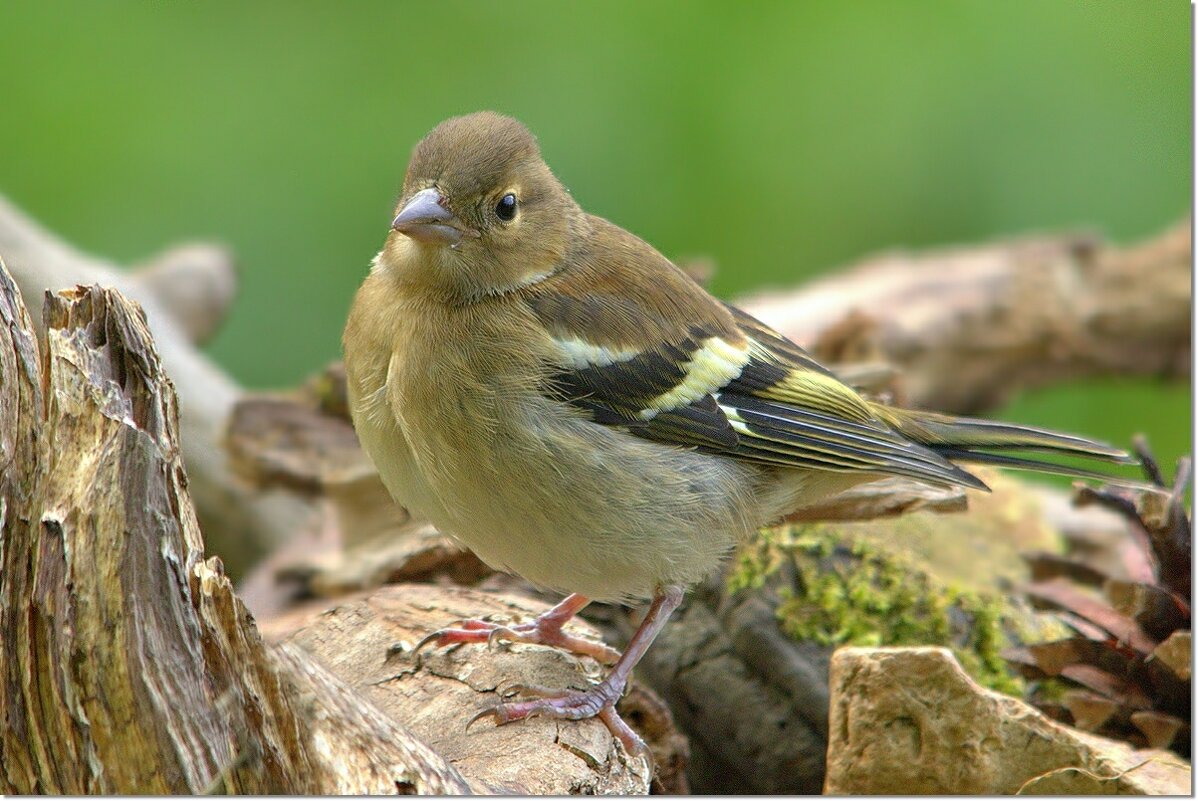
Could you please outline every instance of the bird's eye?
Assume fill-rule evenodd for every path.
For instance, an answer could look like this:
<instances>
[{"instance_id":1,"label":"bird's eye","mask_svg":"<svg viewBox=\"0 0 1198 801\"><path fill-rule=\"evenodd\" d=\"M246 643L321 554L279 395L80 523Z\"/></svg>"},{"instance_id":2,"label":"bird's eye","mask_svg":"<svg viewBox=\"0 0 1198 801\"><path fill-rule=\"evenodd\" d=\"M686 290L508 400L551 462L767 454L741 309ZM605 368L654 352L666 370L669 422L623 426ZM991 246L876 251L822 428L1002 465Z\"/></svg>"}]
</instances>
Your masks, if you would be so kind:
<instances>
[{"instance_id":1,"label":"bird's eye","mask_svg":"<svg viewBox=\"0 0 1198 801\"><path fill-rule=\"evenodd\" d=\"M508 193L500 199L495 208L495 212L500 221L509 222L515 218L517 207L517 201L516 196L512 193Z\"/></svg>"}]
</instances>

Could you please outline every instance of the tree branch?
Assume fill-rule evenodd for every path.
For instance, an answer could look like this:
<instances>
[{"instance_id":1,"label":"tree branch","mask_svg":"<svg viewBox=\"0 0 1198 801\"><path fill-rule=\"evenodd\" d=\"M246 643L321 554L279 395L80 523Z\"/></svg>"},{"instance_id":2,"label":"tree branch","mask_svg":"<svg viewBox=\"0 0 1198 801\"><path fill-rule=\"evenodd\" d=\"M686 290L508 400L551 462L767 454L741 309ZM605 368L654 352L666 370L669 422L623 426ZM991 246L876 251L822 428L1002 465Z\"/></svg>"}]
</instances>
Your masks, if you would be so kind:
<instances>
[{"instance_id":1,"label":"tree branch","mask_svg":"<svg viewBox=\"0 0 1198 801\"><path fill-rule=\"evenodd\" d=\"M1088 237L1067 234L919 253L882 255L793 291L760 294L741 299L743 307L828 362L884 361L898 368L903 403L970 415L999 406L1020 390L1086 377L1106 375L1188 376L1190 371L1191 223L1187 219L1153 240L1123 248Z\"/></svg>"},{"instance_id":2,"label":"tree branch","mask_svg":"<svg viewBox=\"0 0 1198 801\"><path fill-rule=\"evenodd\" d=\"M145 269L131 273L101 259L82 253L44 229L0 196L0 253L29 305L40 304L44 293L82 284L97 284L115 288L141 304L179 399L181 435L193 495L209 542L236 575L288 539L312 517L311 505L304 499L288 493L263 493L249 489L231 473L222 443L225 425L243 391L232 378L195 347L195 340L205 338L219 323L232 295L234 283L232 263L225 249L204 245L180 246L153 260Z\"/></svg>"}]
</instances>

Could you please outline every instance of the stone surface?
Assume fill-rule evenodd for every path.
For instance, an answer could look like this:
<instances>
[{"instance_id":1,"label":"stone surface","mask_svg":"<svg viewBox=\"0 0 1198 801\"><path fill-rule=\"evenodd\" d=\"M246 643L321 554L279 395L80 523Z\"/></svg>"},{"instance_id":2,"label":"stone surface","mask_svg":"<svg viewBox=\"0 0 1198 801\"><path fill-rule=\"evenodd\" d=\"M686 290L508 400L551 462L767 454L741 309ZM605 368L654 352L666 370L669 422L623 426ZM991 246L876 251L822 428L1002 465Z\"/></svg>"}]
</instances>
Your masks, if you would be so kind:
<instances>
[{"instance_id":1,"label":"stone surface","mask_svg":"<svg viewBox=\"0 0 1198 801\"><path fill-rule=\"evenodd\" d=\"M1063 794L1113 793L1124 794L1190 794L1191 766L1168 751L1136 750L1125 744L1081 732L1052 721L1020 700L983 689L967 676L946 648L844 648L835 653L831 662L829 744L825 792L831 794L1005 794L1024 792Z\"/></svg>"}]
</instances>

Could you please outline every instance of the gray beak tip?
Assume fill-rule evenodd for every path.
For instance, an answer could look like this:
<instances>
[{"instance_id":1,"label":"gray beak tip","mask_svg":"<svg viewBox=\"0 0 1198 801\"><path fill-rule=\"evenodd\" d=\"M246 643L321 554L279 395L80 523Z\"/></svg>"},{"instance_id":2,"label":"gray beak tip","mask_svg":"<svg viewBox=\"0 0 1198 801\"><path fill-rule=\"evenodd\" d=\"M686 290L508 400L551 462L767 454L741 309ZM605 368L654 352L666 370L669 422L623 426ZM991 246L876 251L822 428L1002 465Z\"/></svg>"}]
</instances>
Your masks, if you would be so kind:
<instances>
[{"instance_id":1,"label":"gray beak tip","mask_svg":"<svg viewBox=\"0 0 1198 801\"><path fill-rule=\"evenodd\" d=\"M407 202L394 219L391 225L392 229L416 240L430 244L447 245L457 244L463 236L463 231L457 220L448 208L444 198L436 188L429 187L417 193Z\"/></svg>"}]
</instances>

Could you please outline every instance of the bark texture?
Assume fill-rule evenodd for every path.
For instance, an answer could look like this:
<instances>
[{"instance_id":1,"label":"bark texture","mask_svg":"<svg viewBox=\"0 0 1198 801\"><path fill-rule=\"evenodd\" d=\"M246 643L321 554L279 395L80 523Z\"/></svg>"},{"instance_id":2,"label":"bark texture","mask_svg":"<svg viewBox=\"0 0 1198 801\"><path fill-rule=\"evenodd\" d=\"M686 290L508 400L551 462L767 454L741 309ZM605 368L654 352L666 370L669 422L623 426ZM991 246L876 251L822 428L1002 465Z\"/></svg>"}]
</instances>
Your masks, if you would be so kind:
<instances>
[{"instance_id":1,"label":"bark texture","mask_svg":"<svg viewBox=\"0 0 1198 801\"><path fill-rule=\"evenodd\" d=\"M8 791L60 793L199 792L225 772L227 788L250 792L275 792L304 781L314 774L295 745L301 730L279 687L280 680L216 561L206 563L179 451L174 393L165 378L141 311L112 292L84 287L45 299L45 351L39 358L31 326L6 271L0 289L11 324L0 349L15 356L20 370L4 373L5 397L16 397L21 406L1 415L5 443L18 442L18 450L5 459L3 586L0 602L4 649L2 706L9 718L1 738ZM246 748L258 750L253 769L238 765Z\"/></svg>"},{"instance_id":2,"label":"bark texture","mask_svg":"<svg viewBox=\"0 0 1198 801\"><path fill-rule=\"evenodd\" d=\"M597 718L578 722L536 718L499 728L487 719L466 727L473 716L507 698L517 686L582 687L602 673L599 664L548 647L519 645L490 647L482 644L412 653L415 645L428 633L470 616L520 622L548 608L517 596L400 583L320 609L273 621L267 635L313 655L361 696L393 718L406 721L412 732L466 775L484 778L482 790L526 794L627 794L643 792L648 785L648 766L638 759L629 759ZM580 620L567 629L598 640L599 634Z\"/></svg>"}]
</instances>

